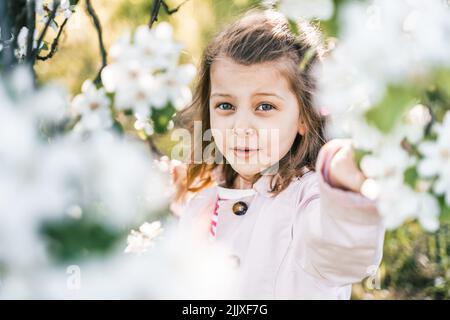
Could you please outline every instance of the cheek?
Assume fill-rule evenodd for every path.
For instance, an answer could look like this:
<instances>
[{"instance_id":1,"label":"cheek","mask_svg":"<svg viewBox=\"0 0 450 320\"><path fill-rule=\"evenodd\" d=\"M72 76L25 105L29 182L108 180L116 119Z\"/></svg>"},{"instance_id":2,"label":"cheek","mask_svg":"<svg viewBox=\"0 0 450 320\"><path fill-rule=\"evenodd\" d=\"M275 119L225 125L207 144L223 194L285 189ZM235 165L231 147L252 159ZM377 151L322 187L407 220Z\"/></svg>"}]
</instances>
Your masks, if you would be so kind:
<instances>
[{"instance_id":1,"label":"cheek","mask_svg":"<svg viewBox=\"0 0 450 320\"><path fill-rule=\"evenodd\" d=\"M291 130L285 130L280 133L280 144L279 149L280 155L280 159L286 154L288 153L291 148L298 133L297 128L298 127L294 126L289 129Z\"/></svg>"},{"instance_id":2,"label":"cheek","mask_svg":"<svg viewBox=\"0 0 450 320\"><path fill-rule=\"evenodd\" d=\"M224 150L226 149L226 135L225 137L226 131L220 128L214 127L216 128L211 128L212 136L214 140L216 146L219 151L223 154L224 154Z\"/></svg>"},{"instance_id":3,"label":"cheek","mask_svg":"<svg viewBox=\"0 0 450 320\"><path fill-rule=\"evenodd\" d=\"M264 135L261 135L260 140L265 147L265 156L272 158L271 163L279 161L282 157L288 153L291 148L296 136L298 132L297 123L295 120L297 118L293 117L289 119L278 120L285 125L281 126L278 125L269 130L268 134Z\"/></svg>"},{"instance_id":4,"label":"cheek","mask_svg":"<svg viewBox=\"0 0 450 320\"><path fill-rule=\"evenodd\" d=\"M227 119L220 118L211 116L210 123L211 130L211 134L214 140L216 146L219 151L225 156L227 155L227 150L230 143L231 135L231 131L227 123Z\"/></svg>"}]
</instances>

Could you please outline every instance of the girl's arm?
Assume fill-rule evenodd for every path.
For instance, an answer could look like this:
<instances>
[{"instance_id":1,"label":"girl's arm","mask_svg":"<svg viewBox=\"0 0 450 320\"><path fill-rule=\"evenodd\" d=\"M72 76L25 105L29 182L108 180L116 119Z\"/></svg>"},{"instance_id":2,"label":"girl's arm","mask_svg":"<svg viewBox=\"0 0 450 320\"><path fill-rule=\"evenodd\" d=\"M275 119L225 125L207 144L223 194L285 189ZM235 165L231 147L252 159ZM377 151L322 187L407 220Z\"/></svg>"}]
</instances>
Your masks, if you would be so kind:
<instances>
[{"instance_id":1,"label":"girl's arm","mask_svg":"<svg viewBox=\"0 0 450 320\"><path fill-rule=\"evenodd\" d=\"M334 156L348 152L344 149L349 145L347 140L333 140L326 144L320 151L316 166L319 179L317 184L310 189L317 189L300 203L298 217L294 229L297 263L308 272L330 285L340 286L360 281L364 278L374 274L381 260L384 236L384 227L374 202L366 198L356 191L360 189L363 179L359 172L346 171L342 168L352 168L352 164L346 163L344 154L333 166ZM332 182L339 185L339 187L333 185L330 180L332 176L336 180ZM341 172L334 173L329 170L341 169Z\"/></svg>"}]
</instances>

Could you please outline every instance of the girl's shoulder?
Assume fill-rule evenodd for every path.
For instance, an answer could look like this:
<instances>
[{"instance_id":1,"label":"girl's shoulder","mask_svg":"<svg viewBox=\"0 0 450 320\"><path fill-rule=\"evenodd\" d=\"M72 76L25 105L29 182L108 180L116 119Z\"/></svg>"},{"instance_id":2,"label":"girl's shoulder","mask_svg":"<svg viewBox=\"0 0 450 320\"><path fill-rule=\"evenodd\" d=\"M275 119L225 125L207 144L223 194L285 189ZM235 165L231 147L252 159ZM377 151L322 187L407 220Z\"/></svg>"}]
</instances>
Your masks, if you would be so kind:
<instances>
[{"instance_id":1,"label":"girl's shoulder","mask_svg":"<svg viewBox=\"0 0 450 320\"><path fill-rule=\"evenodd\" d=\"M295 207L299 207L312 200L320 197L319 178L319 173L313 170L307 169L303 174L292 179L292 182L286 190L288 194L287 196L293 200Z\"/></svg>"},{"instance_id":2,"label":"girl's shoulder","mask_svg":"<svg viewBox=\"0 0 450 320\"><path fill-rule=\"evenodd\" d=\"M210 210L210 208L214 205L217 195L217 186L211 186L203 189L197 192L185 202L179 210L178 213L181 222L185 221L191 221L196 218L207 214Z\"/></svg>"}]
</instances>

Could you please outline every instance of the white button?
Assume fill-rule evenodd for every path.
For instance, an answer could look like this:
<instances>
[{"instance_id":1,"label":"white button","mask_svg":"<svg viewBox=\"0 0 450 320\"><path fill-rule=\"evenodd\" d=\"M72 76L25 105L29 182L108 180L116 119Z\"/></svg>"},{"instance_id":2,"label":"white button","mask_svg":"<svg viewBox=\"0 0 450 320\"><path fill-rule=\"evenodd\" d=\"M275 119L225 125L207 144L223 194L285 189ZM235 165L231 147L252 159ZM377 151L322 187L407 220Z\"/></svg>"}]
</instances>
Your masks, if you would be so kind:
<instances>
[{"instance_id":1,"label":"white button","mask_svg":"<svg viewBox=\"0 0 450 320\"><path fill-rule=\"evenodd\" d=\"M232 267L234 268L238 268L240 265L240 260L239 256L235 255L236 254L231 254L229 257L231 264Z\"/></svg>"}]
</instances>

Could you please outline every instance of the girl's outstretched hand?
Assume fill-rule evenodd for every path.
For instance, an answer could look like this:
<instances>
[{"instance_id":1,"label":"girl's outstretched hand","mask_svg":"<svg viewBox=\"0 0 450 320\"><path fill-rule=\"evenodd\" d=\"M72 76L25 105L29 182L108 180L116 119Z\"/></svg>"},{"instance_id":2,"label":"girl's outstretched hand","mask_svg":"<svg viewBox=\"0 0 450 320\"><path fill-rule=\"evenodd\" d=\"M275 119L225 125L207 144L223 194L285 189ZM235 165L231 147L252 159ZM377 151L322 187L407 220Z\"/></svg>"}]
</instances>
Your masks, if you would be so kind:
<instances>
[{"instance_id":1,"label":"girl's outstretched hand","mask_svg":"<svg viewBox=\"0 0 450 320\"><path fill-rule=\"evenodd\" d=\"M329 170L329 183L334 187L335 187L360 193L362 185L367 178L358 168L355 160L351 140L347 139L340 139L343 145L339 151L332 158Z\"/></svg>"},{"instance_id":2,"label":"girl's outstretched hand","mask_svg":"<svg viewBox=\"0 0 450 320\"><path fill-rule=\"evenodd\" d=\"M178 160L170 159L166 155L155 161L155 162L159 169L163 172L167 172L170 177L170 182L171 192L170 201L171 205L174 209L171 211L178 211L178 208L174 208L185 200L184 198L187 194L186 186L187 172L187 165L182 162Z\"/></svg>"}]
</instances>

